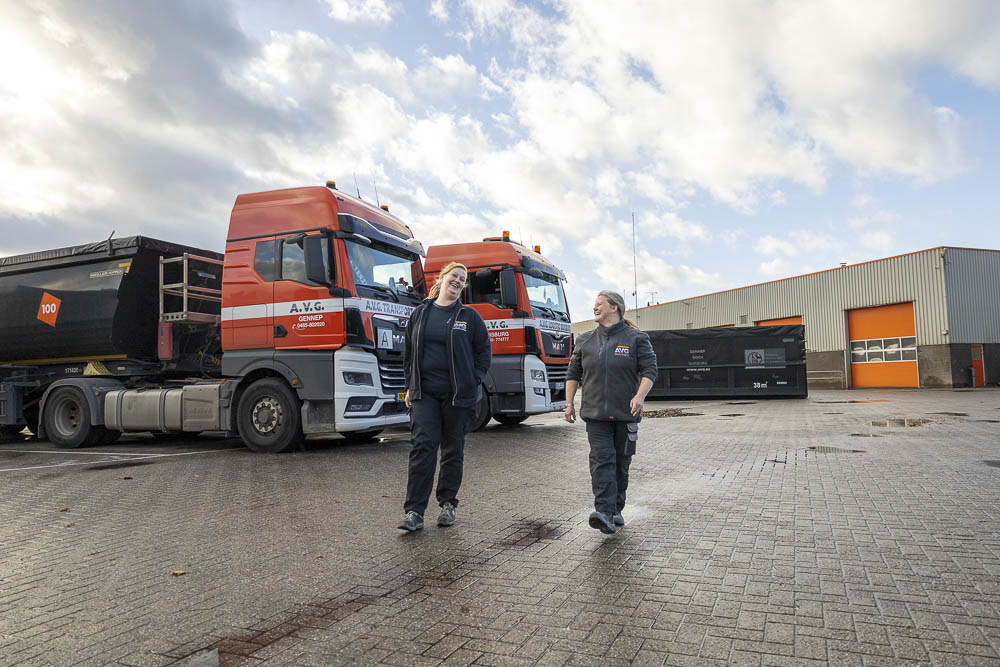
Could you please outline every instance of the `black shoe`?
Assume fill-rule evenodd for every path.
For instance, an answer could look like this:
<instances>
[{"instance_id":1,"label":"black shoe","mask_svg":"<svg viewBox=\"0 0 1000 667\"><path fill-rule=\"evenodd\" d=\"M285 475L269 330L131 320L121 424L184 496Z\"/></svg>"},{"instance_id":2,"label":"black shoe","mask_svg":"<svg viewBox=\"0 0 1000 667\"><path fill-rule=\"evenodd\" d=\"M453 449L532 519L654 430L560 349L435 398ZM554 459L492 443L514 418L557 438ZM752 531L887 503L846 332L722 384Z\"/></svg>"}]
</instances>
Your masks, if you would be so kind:
<instances>
[{"instance_id":1,"label":"black shoe","mask_svg":"<svg viewBox=\"0 0 1000 667\"><path fill-rule=\"evenodd\" d=\"M443 505L437 521L438 526L446 527L454 524L456 519L456 509L455 505L449 502L445 502Z\"/></svg>"},{"instance_id":2,"label":"black shoe","mask_svg":"<svg viewBox=\"0 0 1000 667\"><path fill-rule=\"evenodd\" d=\"M616 532L616 528L614 523L608 515L602 512L594 511L589 515L589 525L593 528L597 529L606 534L611 534Z\"/></svg>"},{"instance_id":3,"label":"black shoe","mask_svg":"<svg viewBox=\"0 0 1000 667\"><path fill-rule=\"evenodd\" d=\"M623 526L625 523L622 513L620 511L613 514L613 523L617 526Z\"/></svg>"},{"instance_id":4,"label":"black shoe","mask_svg":"<svg viewBox=\"0 0 1000 667\"><path fill-rule=\"evenodd\" d=\"M403 519L398 526L399 529L407 531L415 531L423 529L424 525L422 516L414 511L410 511L405 514Z\"/></svg>"}]
</instances>

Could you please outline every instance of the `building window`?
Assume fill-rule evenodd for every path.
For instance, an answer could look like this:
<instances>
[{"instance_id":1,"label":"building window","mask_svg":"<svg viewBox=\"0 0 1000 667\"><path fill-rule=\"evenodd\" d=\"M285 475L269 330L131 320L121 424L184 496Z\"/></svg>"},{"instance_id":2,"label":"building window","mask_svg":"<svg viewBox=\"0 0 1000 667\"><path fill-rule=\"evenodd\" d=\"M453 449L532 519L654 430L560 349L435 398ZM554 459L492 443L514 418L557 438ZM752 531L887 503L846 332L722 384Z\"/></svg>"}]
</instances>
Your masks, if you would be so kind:
<instances>
[{"instance_id":1,"label":"building window","mask_svg":"<svg viewBox=\"0 0 1000 667\"><path fill-rule=\"evenodd\" d=\"M748 315L740 315L739 318L739 322L741 326L744 326L748 324Z\"/></svg>"},{"instance_id":2,"label":"building window","mask_svg":"<svg viewBox=\"0 0 1000 667\"><path fill-rule=\"evenodd\" d=\"M890 338L859 340L850 340L851 359L853 363L870 363L908 361L916 361L917 355L915 337L896 337Z\"/></svg>"}]
</instances>

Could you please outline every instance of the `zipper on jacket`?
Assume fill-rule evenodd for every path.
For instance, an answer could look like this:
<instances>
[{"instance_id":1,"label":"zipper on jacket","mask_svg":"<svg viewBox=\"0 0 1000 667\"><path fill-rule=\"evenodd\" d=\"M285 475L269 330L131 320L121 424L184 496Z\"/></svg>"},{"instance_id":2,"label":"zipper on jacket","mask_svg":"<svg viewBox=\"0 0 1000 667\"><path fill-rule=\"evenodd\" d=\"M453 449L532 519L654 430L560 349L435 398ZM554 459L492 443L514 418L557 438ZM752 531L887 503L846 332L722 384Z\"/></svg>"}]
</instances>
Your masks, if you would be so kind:
<instances>
[{"instance_id":1,"label":"zipper on jacket","mask_svg":"<svg viewBox=\"0 0 1000 667\"><path fill-rule=\"evenodd\" d=\"M601 336L601 332L597 332L600 342L599 353L603 366L603 384L604 384L602 409L605 415L610 418L610 411L608 407L608 368L606 350L606 344L610 339L610 334L607 336Z\"/></svg>"},{"instance_id":2,"label":"zipper on jacket","mask_svg":"<svg viewBox=\"0 0 1000 667\"><path fill-rule=\"evenodd\" d=\"M423 318L426 316L427 310L426 307L422 314L420 313L415 326L413 338L414 356L412 361L411 376L416 377L416 382L414 386L416 387L416 398L421 399L419 369L419 347L421 327L423 323ZM412 402L413 397L410 397Z\"/></svg>"},{"instance_id":3,"label":"zipper on jacket","mask_svg":"<svg viewBox=\"0 0 1000 667\"><path fill-rule=\"evenodd\" d=\"M462 306L458 308L454 317L450 322L449 343L449 358L453 391L453 396L452 403L453 407L457 407L455 401L457 397L457 393L458 387L455 372L454 347L454 326L465 306Z\"/></svg>"}]
</instances>

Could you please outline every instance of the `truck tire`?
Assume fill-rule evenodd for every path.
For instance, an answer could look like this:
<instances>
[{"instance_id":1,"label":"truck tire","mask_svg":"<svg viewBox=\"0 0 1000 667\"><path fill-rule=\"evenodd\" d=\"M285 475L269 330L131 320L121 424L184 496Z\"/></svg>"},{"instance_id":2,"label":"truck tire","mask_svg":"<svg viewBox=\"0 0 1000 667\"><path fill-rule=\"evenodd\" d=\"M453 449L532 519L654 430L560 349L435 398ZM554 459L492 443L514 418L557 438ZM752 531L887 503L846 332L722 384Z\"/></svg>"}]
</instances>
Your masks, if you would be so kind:
<instances>
[{"instance_id":1,"label":"truck tire","mask_svg":"<svg viewBox=\"0 0 1000 667\"><path fill-rule=\"evenodd\" d=\"M81 390L71 386L64 386L54 389L47 399L43 416L46 434L52 444L60 448L77 448L87 446L97 442L105 430L103 427L96 427L91 424L90 406Z\"/></svg>"},{"instance_id":2,"label":"truck tire","mask_svg":"<svg viewBox=\"0 0 1000 667\"><path fill-rule=\"evenodd\" d=\"M480 397L475 407L474 413L471 419L469 427L469 432L473 432L481 430L488 424L492 416L490 398L486 388L482 387Z\"/></svg>"},{"instance_id":3,"label":"truck tire","mask_svg":"<svg viewBox=\"0 0 1000 667\"><path fill-rule=\"evenodd\" d=\"M508 426L514 426L523 423L528 417L528 415L506 414L498 414L493 417L498 423Z\"/></svg>"},{"instance_id":4,"label":"truck tire","mask_svg":"<svg viewBox=\"0 0 1000 667\"><path fill-rule=\"evenodd\" d=\"M250 449L257 452L276 453L286 452L302 439L300 407L298 398L283 381L273 378L263 378L252 383L240 398L237 411L237 427L242 439Z\"/></svg>"},{"instance_id":5,"label":"truck tire","mask_svg":"<svg viewBox=\"0 0 1000 667\"><path fill-rule=\"evenodd\" d=\"M362 443L373 442L376 438L384 429L380 428L376 428L367 430L344 432L342 434L347 441L351 443Z\"/></svg>"}]
</instances>

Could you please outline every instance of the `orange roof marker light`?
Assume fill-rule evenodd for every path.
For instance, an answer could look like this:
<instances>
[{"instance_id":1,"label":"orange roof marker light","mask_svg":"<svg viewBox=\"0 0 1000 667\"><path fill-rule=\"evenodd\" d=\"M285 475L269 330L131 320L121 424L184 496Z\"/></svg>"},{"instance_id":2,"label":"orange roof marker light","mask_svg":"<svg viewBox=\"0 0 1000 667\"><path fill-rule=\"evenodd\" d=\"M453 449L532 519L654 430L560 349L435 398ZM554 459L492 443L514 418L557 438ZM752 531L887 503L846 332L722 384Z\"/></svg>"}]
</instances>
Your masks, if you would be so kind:
<instances>
[{"instance_id":1,"label":"orange roof marker light","mask_svg":"<svg viewBox=\"0 0 1000 667\"><path fill-rule=\"evenodd\" d=\"M503 231L502 232L502 237L504 241L510 241L510 232L506 230L505 230Z\"/></svg>"},{"instance_id":2,"label":"orange roof marker light","mask_svg":"<svg viewBox=\"0 0 1000 667\"><path fill-rule=\"evenodd\" d=\"M336 190L336 182L333 180L327 180L326 183L326 187L327 187L331 189Z\"/></svg>"},{"instance_id":3,"label":"orange roof marker light","mask_svg":"<svg viewBox=\"0 0 1000 667\"><path fill-rule=\"evenodd\" d=\"M387 205L380 205L380 209L381 209L387 212L389 211L389 206Z\"/></svg>"},{"instance_id":4,"label":"orange roof marker light","mask_svg":"<svg viewBox=\"0 0 1000 667\"><path fill-rule=\"evenodd\" d=\"M534 252L538 254L542 254L541 253L540 245L535 245L533 248Z\"/></svg>"}]
</instances>

